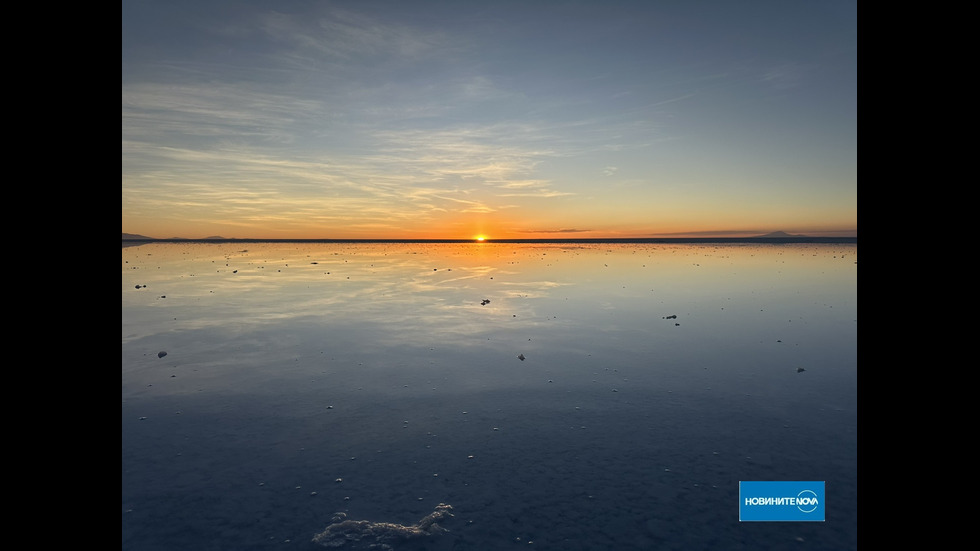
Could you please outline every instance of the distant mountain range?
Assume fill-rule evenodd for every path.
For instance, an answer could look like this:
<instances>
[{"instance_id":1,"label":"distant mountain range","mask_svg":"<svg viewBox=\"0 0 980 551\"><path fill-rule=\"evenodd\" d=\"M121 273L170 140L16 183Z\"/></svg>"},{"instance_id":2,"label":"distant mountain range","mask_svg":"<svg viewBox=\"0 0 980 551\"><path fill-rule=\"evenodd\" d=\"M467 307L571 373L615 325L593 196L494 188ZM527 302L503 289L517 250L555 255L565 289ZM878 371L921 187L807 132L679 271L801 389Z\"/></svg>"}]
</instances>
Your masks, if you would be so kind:
<instances>
[{"instance_id":1,"label":"distant mountain range","mask_svg":"<svg viewBox=\"0 0 980 551\"><path fill-rule=\"evenodd\" d=\"M160 239L145 236L137 234L133 234L122 232L122 240L146 240L155 241ZM229 239L219 236L210 236L201 239L221 240L225 240ZM189 240L188 238L174 237L169 238L163 240L165 241L184 240Z\"/></svg>"},{"instance_id":2,"label":"distant mountain range","mask_svg":"<svg viewBox=\"0 0 980 551\"><path fill-rule=\"evenodd\" d=\"M709 237L699 237L621 238L505 239L486 240L501 243L669 243L849 243L857 243L857 236L847 237L811 236L777 231L754 236L730 237L715 236ZM441 243L457 242L461 243L474 241L470 239L283 239L227 238L219 236L213 236L202 238L180 238L176 237L161 239L138 234L122 233L122 240L126 246L143 242L200 242L204 241L219 242L270 242L369 242L402 243L428 242Z\"/></svg>"},{"instance_id":3,"label":"distant mountain range","mask_svg":"<svg viewBox=\"0 0 980 551\"><path fill-rule=\"evenodd\" d=\"M762 238L802 238L809 237L801 234L789 234L785 232L781 231L777 231L755 237Z\"/></svg>"},{"instance_id":4,"label":"distant mountain range","mask_svg":"<svg viewBox=\"0 0 980 551\"><path fill-rule=\"evenodd\" d=\"M781 231L777 231L753 237L754 238L805 238L809 236L801 234L791 234ZM137 234L133 234L122 232L122 240L159 240L154 238ZM225 240L230 239L219 236L210 236L201 239L206 239ZM169 241L187 239L189 238L171 237L172 238L164 239Z\"/></svg>"}]
</instances>

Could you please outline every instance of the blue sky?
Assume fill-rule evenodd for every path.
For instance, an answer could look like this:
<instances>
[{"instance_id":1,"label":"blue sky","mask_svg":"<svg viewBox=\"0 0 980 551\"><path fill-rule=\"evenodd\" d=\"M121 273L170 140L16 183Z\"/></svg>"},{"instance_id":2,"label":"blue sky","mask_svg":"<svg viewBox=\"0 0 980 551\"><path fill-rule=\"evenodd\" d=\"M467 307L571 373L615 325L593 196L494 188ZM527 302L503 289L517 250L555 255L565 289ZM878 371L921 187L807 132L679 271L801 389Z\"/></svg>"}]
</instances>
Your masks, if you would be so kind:
<instances>
[{"instance_id":1,"label":"blue sky","mask_svg":"<svg viewBox=\"0 0 980 551\"><path fill-rule=\"evenodd\" d=\"M854 1L486 1L177 1L123 1L122 9L122 231L158 237L320 238L617 237L751 234L778 230L816 235L857 235L857 9Z\"/></svg>"}]
</instances>

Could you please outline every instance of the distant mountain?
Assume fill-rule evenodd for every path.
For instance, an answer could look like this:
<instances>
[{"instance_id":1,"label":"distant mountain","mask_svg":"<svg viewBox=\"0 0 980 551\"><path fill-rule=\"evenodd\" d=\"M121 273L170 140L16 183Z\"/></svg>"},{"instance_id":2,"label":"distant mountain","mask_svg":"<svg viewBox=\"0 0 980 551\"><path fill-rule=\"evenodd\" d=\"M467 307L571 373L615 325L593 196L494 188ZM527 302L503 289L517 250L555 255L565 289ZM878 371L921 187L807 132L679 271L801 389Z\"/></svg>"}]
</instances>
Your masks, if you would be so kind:
<instances>
[{"instance_id":1,"label":"distant mountain","mask_svg":"<svg viewBox=\"0 0 980 551\"><path fill-rule=\"evenodd\" d=\"M122 232L122 240L150 240L155 241L158 239L138 234L133 234ZM230 238L225 238L221 236L211 236L203 238L205 240L227 240ZM171 237L163 240L167 241L188 240L188 238L176 237Z\"/></svg>"},{"instance_id":2,"label":"distant mountain","mask_svg":"<svg viewBox=\"0 0 980 551\"><path fill-rule=\"evenodd\" d=\"M764 235L756 236L763 238L791 238L808 237L801 234L789 234L785 232L781 231L776 231Z\"/></svg>"}]
</instances>

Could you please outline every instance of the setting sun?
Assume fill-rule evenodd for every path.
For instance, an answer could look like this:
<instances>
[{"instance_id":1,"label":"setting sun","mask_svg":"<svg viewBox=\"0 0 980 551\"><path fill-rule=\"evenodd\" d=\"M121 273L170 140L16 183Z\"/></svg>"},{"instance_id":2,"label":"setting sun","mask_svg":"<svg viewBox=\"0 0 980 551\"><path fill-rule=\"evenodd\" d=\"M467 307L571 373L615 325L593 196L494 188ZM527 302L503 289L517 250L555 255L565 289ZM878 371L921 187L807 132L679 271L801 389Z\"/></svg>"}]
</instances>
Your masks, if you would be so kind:
<instances>
[{"instance_id":1,"label":"setting sun","mask_svg":"<svg viewBox=\"0 0 980 551\"><path fill-rule=\"evenodd\" d=\"M485 240L486 239L485 236L480 235L475 238L476 241L481 242Z\"/></svg>"}]
</instances>

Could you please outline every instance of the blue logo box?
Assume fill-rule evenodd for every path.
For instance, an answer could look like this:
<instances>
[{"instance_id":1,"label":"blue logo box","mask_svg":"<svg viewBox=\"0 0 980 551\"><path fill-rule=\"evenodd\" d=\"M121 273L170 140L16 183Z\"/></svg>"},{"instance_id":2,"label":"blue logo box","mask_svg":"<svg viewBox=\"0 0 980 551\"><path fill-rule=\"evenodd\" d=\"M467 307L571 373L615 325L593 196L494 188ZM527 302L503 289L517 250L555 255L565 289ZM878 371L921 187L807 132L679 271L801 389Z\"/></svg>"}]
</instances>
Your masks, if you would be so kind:
<instances>
[{"instance_id":1,"label":"blue logo box","mask_svg":"<svg viewBox=\"0 0 980 551\"><path fill-rule=\"evenodd\" d=\"M825 481L739 481L739 521L825 521Z\"/></svg>"}]
</instances>

